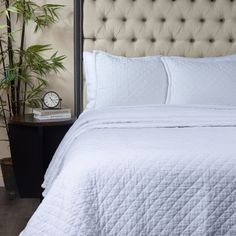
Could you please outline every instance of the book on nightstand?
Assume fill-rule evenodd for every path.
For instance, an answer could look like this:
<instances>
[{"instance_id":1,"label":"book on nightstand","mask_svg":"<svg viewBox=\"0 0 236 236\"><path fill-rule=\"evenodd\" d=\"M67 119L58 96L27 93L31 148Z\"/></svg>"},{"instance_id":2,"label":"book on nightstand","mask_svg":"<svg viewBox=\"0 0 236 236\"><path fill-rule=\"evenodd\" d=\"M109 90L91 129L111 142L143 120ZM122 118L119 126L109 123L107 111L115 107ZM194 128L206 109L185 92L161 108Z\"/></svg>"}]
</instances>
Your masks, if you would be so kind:
<instances>
[{"instance_id":1,"label":"book on nightstand","mask_svg":"<svg viewBox=\"0 0 236 236\"><path fill-rule=\"evenodd\" d=\"M70 119L72 117L71 113L71 109L67 108L57 109L49 109L45 110L40 108L35 108L37 109L33 109L33 114L35 119L42 120L46 120L63 119Z\"/></svg>"}]
</instances>

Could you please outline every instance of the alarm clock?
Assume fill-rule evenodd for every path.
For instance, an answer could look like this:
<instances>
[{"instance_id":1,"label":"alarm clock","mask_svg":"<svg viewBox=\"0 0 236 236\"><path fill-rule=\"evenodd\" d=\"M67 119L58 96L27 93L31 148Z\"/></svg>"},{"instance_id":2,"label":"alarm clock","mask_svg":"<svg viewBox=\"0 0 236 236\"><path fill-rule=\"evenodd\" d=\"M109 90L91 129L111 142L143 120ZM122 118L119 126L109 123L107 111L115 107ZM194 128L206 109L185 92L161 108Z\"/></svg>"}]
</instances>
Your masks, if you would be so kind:
<instances>
[{"instance_id":1,"label":"alarm clock","mask_svg":"<svg viewBox=\"0 0 236 236\"><path fill-rule=\"evenodd\" d=\"M62 99L60 97L57 93L53 91L48 91L50 92L45 93L42 99L42 109L61 109L61 103Z\"/></svg>"}]
</instances>

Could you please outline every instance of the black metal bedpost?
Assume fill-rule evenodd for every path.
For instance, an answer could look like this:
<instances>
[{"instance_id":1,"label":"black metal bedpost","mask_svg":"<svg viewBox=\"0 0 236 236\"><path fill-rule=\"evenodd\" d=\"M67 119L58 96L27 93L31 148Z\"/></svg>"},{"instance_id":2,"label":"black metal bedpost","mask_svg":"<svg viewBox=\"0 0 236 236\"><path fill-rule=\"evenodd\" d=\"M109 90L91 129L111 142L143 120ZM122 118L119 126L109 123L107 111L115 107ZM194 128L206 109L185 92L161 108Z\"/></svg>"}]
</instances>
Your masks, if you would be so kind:
<instances>
[{"instance_id":1,"label":"black metal bedpost","mask_svg":"<svg viewBox=\"0 0 236 236\"><path fill-rule=\"evenodd\" d=\"M79 116L82 111L83 107L83 83L82 68L83 70L82 62L83 42L83 0L74 0L74 95L74 111L76 116Z\"/></svg>"}]
</instances>

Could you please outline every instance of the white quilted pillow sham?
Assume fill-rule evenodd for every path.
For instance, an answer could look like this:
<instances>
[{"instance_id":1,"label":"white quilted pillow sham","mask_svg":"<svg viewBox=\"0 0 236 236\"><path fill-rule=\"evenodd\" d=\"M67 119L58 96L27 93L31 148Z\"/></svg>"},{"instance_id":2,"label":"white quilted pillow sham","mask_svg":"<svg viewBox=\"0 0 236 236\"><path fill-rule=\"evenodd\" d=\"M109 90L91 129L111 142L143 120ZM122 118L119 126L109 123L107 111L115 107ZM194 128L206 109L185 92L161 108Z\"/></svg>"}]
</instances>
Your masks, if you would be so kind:
<instances>
[{"instance_id":1,"label":"white quilted pillow sham","mask_svg":"<svg viewBox=\"0 0 236 236\"><path fill-rule=\"evenodd\" d=\"M169 82L167 99L166 104L193 104L216 105L236 106L236 55L231 55L233 56L197 59L191 59L176 57L163 57L162 59L165 65L167 71Z\"/></svg>"},{"instance_id":2,"label":"white quilted pillow sham","mask_svg":"<svg viewBox=\"0 0 236 236\"><path fill-rule=\"evenodd\" d=\"M92 53L85 52L84 56L85 74L87 86L87 93L88 101L87 110L92 108L96 109L111 106L147 105L152 104L164 104L166 100L168 83L167 75L162 61L159 56L132 58L123 57L110 55L110 54L99 51L95 51Z\"/></svg>"},{"instance_id":3,"label":"white quilted pillow sham","mask_svg":"<svg viewBox=\"0 0 236 236\"><path fill-rule=\"evenodd\" d=\"M94 106L96 95L96 80L95 65L94 54L90 52L84 52L83 55L84 73L85 78L86 82L86 89L87 101L86 109L92 109Z\"/></svg>"}]
</instances>

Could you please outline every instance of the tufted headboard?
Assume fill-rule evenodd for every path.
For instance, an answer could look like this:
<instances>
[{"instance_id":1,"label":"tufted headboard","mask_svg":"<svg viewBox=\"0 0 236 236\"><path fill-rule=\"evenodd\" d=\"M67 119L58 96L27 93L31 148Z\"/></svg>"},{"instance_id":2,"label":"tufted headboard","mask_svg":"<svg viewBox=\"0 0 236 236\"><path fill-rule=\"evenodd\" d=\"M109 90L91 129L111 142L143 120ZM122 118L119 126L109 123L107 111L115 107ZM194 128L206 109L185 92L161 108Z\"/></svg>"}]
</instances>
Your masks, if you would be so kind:
<instances>
[{"instance_id":1,"label":"tufted headboard","mask_svg":"<svg viewBox=\"0 0 236 236\"><path fill-rule=\"evenodd\" d=\"M236 53L236 0L75 0L75 87L75 101L79 101L76 105L76 113L79 114L82 108L83 93L82 64L82 50L91 51L95 49L103 50L113 54L125 56L167 55L174 55L190 57L195 57L218 56Z\"/></svg>"}]
</instances>

